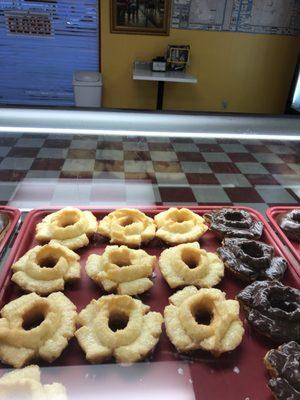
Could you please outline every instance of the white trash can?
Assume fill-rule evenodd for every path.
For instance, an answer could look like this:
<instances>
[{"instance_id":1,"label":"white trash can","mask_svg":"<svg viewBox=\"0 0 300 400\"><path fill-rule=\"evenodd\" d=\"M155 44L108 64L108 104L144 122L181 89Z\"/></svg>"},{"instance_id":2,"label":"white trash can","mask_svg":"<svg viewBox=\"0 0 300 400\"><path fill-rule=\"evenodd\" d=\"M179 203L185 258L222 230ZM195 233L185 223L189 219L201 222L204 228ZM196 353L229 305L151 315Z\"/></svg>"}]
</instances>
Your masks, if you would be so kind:
<instances>
[{"instance_id":1,"label":"white trash can","mask_svg":"<svg viewBox=\"0 0 300 400\"><path fill-rule=\"evenodd\" d=\"M102 87L103 85L102 80L102 76L99 72L85 71L76 71L73 75L73 88L74 92L75 104L78 107L102 107Z\"/></svg>"}]
</instances>

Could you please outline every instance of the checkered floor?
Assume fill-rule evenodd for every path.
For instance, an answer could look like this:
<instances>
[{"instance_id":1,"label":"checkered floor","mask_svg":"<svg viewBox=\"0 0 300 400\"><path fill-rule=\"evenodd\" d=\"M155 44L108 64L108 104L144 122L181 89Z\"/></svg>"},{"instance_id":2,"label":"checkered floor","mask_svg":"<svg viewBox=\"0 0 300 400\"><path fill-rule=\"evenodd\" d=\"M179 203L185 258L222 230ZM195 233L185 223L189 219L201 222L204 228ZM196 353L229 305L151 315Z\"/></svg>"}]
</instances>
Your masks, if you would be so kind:
<instances>
[{"instance_id":1,"label":"checkered floor","mask_svg":"<svg viewBox=\"0 0 300 400\"><path fill-rule=\"evenodd\" d=\"M0 140L0 203L12 205L23 208L40 207L52 205L97 205L101 206L181 204L240 204L253 207L262 212L270 205L281 204L298 204L300 199L300 143L272 141L250 141L202 139L136 138L81 136L35 135L1 135Z\"/></svg>"}]
</instances>

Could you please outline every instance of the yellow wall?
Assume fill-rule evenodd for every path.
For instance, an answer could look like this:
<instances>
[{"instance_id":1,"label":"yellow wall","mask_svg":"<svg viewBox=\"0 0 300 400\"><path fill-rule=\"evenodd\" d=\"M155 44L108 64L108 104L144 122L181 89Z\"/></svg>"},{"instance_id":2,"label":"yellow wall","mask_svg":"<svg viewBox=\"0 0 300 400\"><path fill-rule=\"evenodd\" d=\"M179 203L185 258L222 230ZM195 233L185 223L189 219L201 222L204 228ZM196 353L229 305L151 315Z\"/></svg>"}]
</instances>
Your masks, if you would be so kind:
<instances>
[{"instance_id":1,"label":"yellow wall","mask_svg":"<svg viewBox=\"0 0 300 400\"><path fill-rule=\"evenodd\" d=\"M104 107L118 108L153 109L156 105L156 82L132 81L132 65L134 60L150 60L155 56L164 54L167 44L191 44L191 65L188 71L198 77L198 84L189 84L169 83L165 85L164 109L173 110L218 111L260 113L283 113L300 45L299 38L286 36L245 34L239 33L198 31L171 29L170 36L158 36L110 34L110 23L109 0L103 0L101 4L101 47L102 69L104 84L104 96L103 101ZM225 100L228 105L225 111L222 105Z\"/></svg>"}]
</instances>

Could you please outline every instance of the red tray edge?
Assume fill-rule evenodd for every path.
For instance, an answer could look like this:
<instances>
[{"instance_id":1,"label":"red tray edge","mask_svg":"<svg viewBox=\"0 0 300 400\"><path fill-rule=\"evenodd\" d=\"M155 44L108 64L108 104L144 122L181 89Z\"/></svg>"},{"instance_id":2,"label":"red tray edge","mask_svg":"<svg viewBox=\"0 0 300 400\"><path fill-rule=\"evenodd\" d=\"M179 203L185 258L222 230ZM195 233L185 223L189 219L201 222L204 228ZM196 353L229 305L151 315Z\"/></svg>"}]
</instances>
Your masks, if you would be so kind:
<instances>
[{"instance_id":1,"label":"red tray edge","mask_svg":"<svg viewBox=\"0 0 300 400\"><path fill-rule=\"evenodd\" d=\"M58 210L61 208L55 207L34 209L27 214L8 257L4 266L0 274L0 299L2 296L2 292L5 287L5 282L9 276L10 268L14 260L16 251L23 238L23 233L27 228L33 216L37 213L48 211ZM249 207L237 206L226 207L227 208L234 208L246 210L252 213L263 223L265 228L279 251L288 262L290 267L289 270L297 282L299 282L300 276L300 271L297 271L297 266L294 260L292 260L290 255L273 230L262 214L261 214L256 210ZM146 206L132 206L127 208L137 208L146 212L160 211L169 209L169 206L156 206L152 207ZM187 208L191 210L198 211L212 209L217 209L226 208L223 206L195 206L181 207L183 208ZM115 207L108 208L98 207L79 207L78 208L83 210L100 211L108 213L116 209Z\"/></svg>"},{"instance_id":2,"label":"red tray edge","mask_svg":"<svg viewBox=\"0 0 300 400\"><path fill-rule=\"evenodd\" d=\"M0 255L1 255L8 241L18 222L21 215L21 211L17 208L8 206L0 206L0 212L2 211L7 212L12 215L10 223L10 225L2 240L0 244Z\"/></svg>"},{"instance_id":3,"label":"red tray edge","mask_svg":"<svg viewBox=\"0 0 300 400\"><path fill-rule=\"evenodd\" d=\"M299 263L300 261L300 257L293 245L289 239L285 234L278 224L274 215L275 214L286 211L294 209L300 209L300 207L298 206L272 206L274 207L270 207L266 210L266 214L270 222L271 227L276 231L278 235L285 244L296 259ZM299 275L300 277L300 269L296 267L296 271Z\"/></svg>"}]
</instances>

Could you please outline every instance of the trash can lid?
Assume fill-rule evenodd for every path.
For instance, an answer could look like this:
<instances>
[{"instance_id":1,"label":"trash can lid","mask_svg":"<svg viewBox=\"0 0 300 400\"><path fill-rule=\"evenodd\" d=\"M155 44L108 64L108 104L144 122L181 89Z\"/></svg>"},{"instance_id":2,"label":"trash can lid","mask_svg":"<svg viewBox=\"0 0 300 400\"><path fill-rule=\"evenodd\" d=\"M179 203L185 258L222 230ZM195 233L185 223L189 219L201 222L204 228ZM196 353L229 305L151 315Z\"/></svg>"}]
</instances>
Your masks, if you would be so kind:
<instances>
[{"instance_id":1,"label":"trash can lid","mask_svg":"<svg viewBox=\"0 0 300 400\"><path fill-rule=\"evenodd\" d=\"M73 83L74 85L83 86L101 86L102 84L102 76L99 72L89 71L75 71L73 75Z\"/></svg>"}]
</instances>

